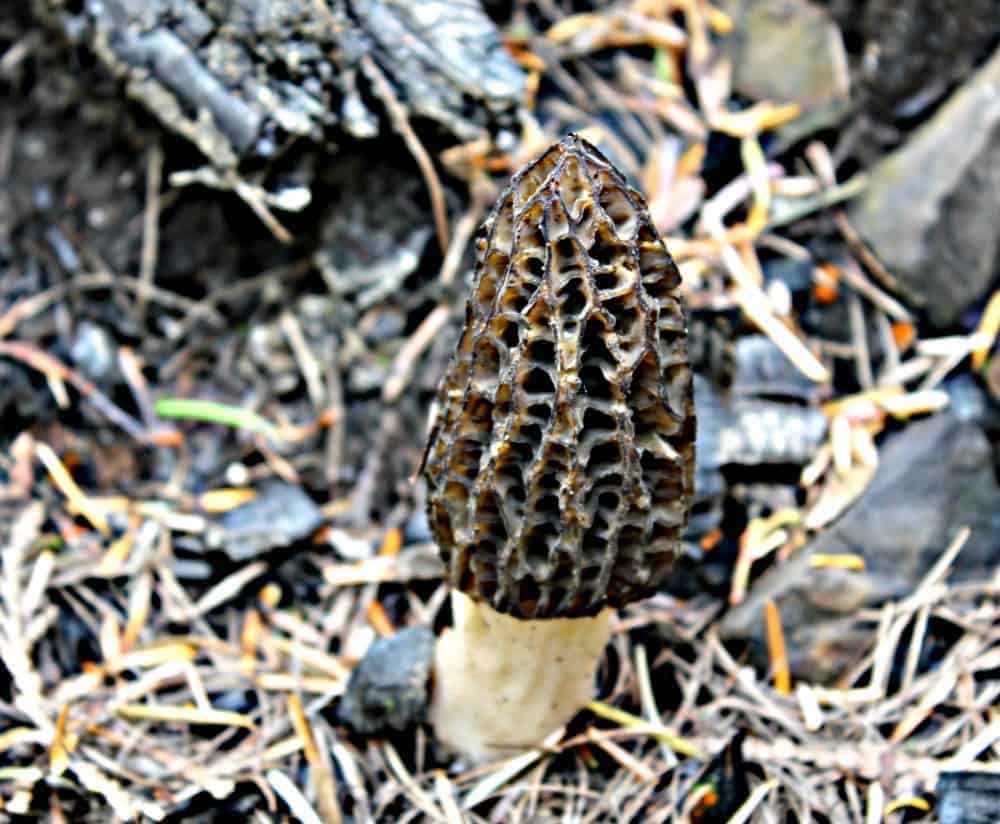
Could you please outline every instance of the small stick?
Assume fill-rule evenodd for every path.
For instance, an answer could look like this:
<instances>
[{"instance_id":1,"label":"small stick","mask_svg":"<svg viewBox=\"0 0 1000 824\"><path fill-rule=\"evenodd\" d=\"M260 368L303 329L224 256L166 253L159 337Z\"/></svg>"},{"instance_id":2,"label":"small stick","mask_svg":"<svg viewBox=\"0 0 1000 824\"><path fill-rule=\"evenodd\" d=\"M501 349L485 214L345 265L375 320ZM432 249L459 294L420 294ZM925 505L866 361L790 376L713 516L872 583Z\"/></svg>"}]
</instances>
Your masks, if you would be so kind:
<instances>
[{"instance_id":1,"label":"small stick","mask_svg":"<svg viewBox=\"0 0 1000 824\"><path fill-rule=\"evenodd\" d=\"M391 366L389 375L383 387L382 399L389 404L401 396L413 375L413 365L420 355L446 325L450 313L447 306L440 305L431 311L398 352Z\"/></svg>"},{"instance_id":2,"label":"small stick","mask_svg":"<svg viewBox=\"0 0 1000 824\"><path fill-rule=\"evenodd\" d=\"M145 316L158 259L159 236L160 199L164 159L164 155L161 146L157 143L150 148L147 167L146 182L146 198L143 222L143 233L139 277L140 287L136 296L136 311L140 322Z\"/></svg>"},{"instance_id":3,"label":"small stick","mask_svg":"<svg viewBox=\"0 0 1000 824\"><path fill-rule=\"evenodd\" d=\"M852 338L857 380L864 391L874 388L874 380L867 340L867 333L862 302L860 298L856 292L850 292L847 297L847 307Z\"/></svg>"},{"instance_id":4,"label":"small stick","mask_svg":"<svg viewBox=\"0 0 1000 824\"><path fill-rule=\"evenodd\" d=\"M18 361L48 377L52 377L72 383L84 398L90 401L100 413L119 426L129 435L137 441L144 443L148 442L149 435L140 422L116 405L92 383L51 355L30 344L19 341L0 341L0 356L6 356Z\"/></svg>"},{"instance_id":5,"label":"small stick","mask_svg":"<svg viewBox=\"0 0 1000 824\"><path fill-rule=\"evenodd\" d=\"M900 303L873 284L864 274L858 265L851 259L838 268L838 272L845 282L892 318L899 321L912 321L912 316Z\"/></svg>"},{"instance_id":6,"label":"small stick","mask_svg":"<svg viewBox=\"0 0 1000 824\"><path fill-rule=\"evenodd\" d=\"M386 77L368 54L361 58L360 64L373 85L379 97L385 105L394 127L403 139L419 167L428 189L441 253L446 255L449 245L448 224L443 189L432 159L412 128L406 111L396 96Z\"/></svg>"},{"instance_id":7,"label":"small stick","mask_svg":"<svg viewBox=\"0 0 1000 824\"><path fill-rule=\"evenodd\" d=\"M862 239L850 223L846 215L841 209L834 213L834 220L840 232L854 252L862 261L868 269L882 284L886 288L896 293L900 291L898 280L891 274Z\"/></svg>"},{"instance_id":8,"label":"small stick","mask_svg":"<svg viewBox=\"0 0 1000 824\"><path fill-rule=\"evenodd\" d=\"M303 376L309 396L317 412L322 412L326 404L325 387L322 376L322 371L318 361L310 348L304 333L296 317L290 311L286 310L280 314L279 323L280 327L287 340Z\"/></svg>"}]
</instances>

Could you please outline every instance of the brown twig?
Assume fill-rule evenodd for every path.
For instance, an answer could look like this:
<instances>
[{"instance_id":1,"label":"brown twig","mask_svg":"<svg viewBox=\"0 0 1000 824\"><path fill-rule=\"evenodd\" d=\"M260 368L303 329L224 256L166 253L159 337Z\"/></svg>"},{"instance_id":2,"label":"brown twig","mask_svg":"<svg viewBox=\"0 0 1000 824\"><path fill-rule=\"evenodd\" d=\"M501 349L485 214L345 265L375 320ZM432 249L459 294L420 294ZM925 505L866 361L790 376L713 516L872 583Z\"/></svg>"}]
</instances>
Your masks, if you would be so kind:
<instances>
[{"instance_id":1,"label":"brown twig","mask_svg":"<svg viewBox=\"0 0 1000 824\"><path fill-rule=\"evenodd\" d=\"M448 222L443 189L432 159L411 126L407 112L396 96L387 78L369 55L364 55L359 62L363 70L373 84L380 99L384 104L395 129L400 134L418 165L428 189L441 252L446 255L449 245Z\"/></svg>"}]
</instances>

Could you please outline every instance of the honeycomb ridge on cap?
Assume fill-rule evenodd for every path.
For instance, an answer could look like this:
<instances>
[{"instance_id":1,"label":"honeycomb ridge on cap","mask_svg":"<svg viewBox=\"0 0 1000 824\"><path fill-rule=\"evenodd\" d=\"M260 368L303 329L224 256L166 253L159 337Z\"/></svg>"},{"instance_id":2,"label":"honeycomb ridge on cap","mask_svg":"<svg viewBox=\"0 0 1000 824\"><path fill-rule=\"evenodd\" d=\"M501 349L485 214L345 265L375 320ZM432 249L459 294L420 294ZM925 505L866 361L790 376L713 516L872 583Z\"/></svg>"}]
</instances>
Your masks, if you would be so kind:
<instances>
[{"instance_id":1,"label":"honeycomb ridge on cap","mask_svg":"<svg viewBox=\"0 0 1000 824\"><path fill-rule=\"evenodd\" d=\"M503 613L522 618L581 616L636 600L654 592L679 553L693 495L695 422L684 310L678 296L680 274L651 221L643 197L627 185L621 173L593 145L571 133L512 178L477 236L475 272L463 332L440 390L438 415L425 452L429 521L452 585Z\"/></svg>"}]
</instances>

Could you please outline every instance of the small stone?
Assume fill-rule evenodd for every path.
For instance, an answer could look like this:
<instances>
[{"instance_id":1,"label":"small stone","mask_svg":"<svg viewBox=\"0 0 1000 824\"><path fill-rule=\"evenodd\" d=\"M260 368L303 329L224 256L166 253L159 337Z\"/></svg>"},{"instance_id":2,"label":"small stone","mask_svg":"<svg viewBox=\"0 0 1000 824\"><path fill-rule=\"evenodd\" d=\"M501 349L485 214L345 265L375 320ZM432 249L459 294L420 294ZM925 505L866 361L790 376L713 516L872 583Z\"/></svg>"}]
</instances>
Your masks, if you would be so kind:
<instances>
[{"instance_id":1,"label":"small stone","mask_svg":"<svg viewBox=\"0 0 1000 824\"><path fill-rule=\"evenodd\" d=\"M987 430L1000 430L1000 406L995 398L991 397L986 389L982 388L971 374L963 372L947 380L943 387L949 396L948 411L959 419L975 423Z\"/></svg>"},{"instance_id":2,"label":"small stone","mask_svg":"<svg viewBox=\"0 0 1000 824\"><path fill-rule=\"evenodd\" d=\"M840 31L824 9L804 0L725 0L719 4L735 23L734 32L722 41L722 46L733 61L733 83L735 90L753 99L798 103L808 108L817 108L846 101L849 94L847 59Z\"/></svg>"},{"instance_id":3,"label":"small stone","mask_svg":"<svg viewBox=\"0 0 1000 824\"><path fill-rule=\"evenodd\" d=\"M850 209L854 226L898 280L912 304L925 309L931 321L941 327L951 326L984 294L1000 270L1000 196L1000 54L998 49L987 63L962 86L902 147L884 158L871 171L868 187Z\"/></svg>"},{"instance_id":4,"label":"small stone","mask_svg":"<svg viewBox=\"0 0 1000 824\"><path fill-rule=\"evenodd\" d=\"M731 390L733 396L747 396L791 398L802 401L808 401L816 397L817 385L811 381L792 363L769 337L762 335L748 335L738 338L734 346L735 373Z\"/></svg>"},{"instance_id":5,"label":"small stone","mask_svg":"<svg viewBox=\"0 0 1000 824\"><path fill-rule=\"evenodd\" d=\"M235 561L245 561L279 547L287 546L308 537L323 523L324 517L315 503L300 487L282 483L272 483L264 486L254 500L227 513L206 532L205 541L209 548L222 549Z\"/></svg>"},{"instance_id":6,"label":"small stone","mask_svg":"<svg viewBox=\"0 0 1000 824\"><path fill-rule=\"evenodd\" d=\"M352 672L339 707L339 718L358 733L372 734L390 730L402 730L411 724L422 722L427 714L428 684L434 648L434 635L427 627L409 627L389 638L378 640L371 645L364 657Z\"/></svg>"},{"instance_id":7,"label":"small stone","mask_svg":"<svg viewBox=\"0 0 1000 824\"><path fill-rule=\"evenodd\" d=\"M76 334L70 349L70 355L74 364L91 380L99 382L110 376L115 366L114 345L110 335L105 329L87 320L83 320L77 325Z\"/></svg>"},{"instance_id":8,"label":"small stone","mask_svg":"<svg viewBox=\"0 0 1000 824\"><path fill-rule=\"evenodd\" d=\"M941 824L994 824L997 819L997 812L1000 808L1000 774L983 771L949 771L941 773L935 791L937 798L936 813Z\"/></svg>"}]
</instances>

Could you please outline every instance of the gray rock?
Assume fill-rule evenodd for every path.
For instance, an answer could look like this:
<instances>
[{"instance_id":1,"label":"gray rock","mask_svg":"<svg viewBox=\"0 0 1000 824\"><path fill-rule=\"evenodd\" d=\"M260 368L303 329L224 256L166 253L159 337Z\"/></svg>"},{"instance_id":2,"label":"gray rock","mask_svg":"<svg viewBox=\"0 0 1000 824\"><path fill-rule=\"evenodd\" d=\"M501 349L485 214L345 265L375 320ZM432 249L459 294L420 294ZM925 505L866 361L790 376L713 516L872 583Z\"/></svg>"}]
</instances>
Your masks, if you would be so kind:
<instances>
[{"instance_id":1,"label":"gray rock","mask_svg":"<svg viewBox=\"0 0 1000 824\"><path fill-rule=\"evenodd\" d=\"M276 548L287 546L312 534L324 521L321 511L308 495L299 487L283 483L270 483L263 487L254 500L227 513L206 531L205 542L209 548L222 549L236 561L246 561Z\"/></svg>"},{"instance_id":2,"label":"gray rock","mask_svg":"<svg viewBox=\"0 0 1000 824\"><path fill-rule=\"evenodd\" d=\"M720 626L725 638L747 638L756 642L762 665L766 666L764 603L769 597L777 602L786 632L789 663L796 676L822 681L835 679L870 639L870 627L859 632L852 617L856 610L906 596L916 587L962 526L970 527L970 537L956 559L949 581L967 581L992 576L1000 553L1000 490L993 470L991 445L980 428L943 413L908 426L881 449L879 472L861 498L838 522L789 559L756 580L746 601L726 614ZM812 567L810 560L815 554L855 553L865 559L865 571Z\"/></svg>"},{"instance_id":3,"label":"gray rock","mask_svg":"<svg viewBox=\"0 0 1000 824\"><path fill-rule=\"evenodd\" d=\"M984 390L970 373L963 372L947 380L942 386L949 396L948 410L958 419L975 423L988 431L993 430L1000 431L1000 404Z\"/></svg>"},{"instance_id":4,"label":"gray rock","mask_svg":"<svg viewBox=\"0 0 1000 824\"><path fill-rule=\"evenodd\" d=\"M106 329L84 319L77 325L76 332L70 351L71 360L91 380L99 382L111 375L115 368L115 355L114 342Z\"/></svg>"},{"instance_id":5,"label":"gray rock","mask_svg":"<svg viewBox=\"0 0 1000 824\"><path fill-rule=\"evenodd\" d=\"M697 378L695 384L695 399L699 425L698 438L698 468L707 472L729 464L752 466L764 464L804 464L812 458L825 436L827 425L825 415L817 408L750 398L735 398L727 403L703 378Z\"/></svg>"},{"instance_id":6,"label":"gray rock","mask_svg":"<svg viewBox=\"0 0 1000 824\"><path fill-rule=\"evenodd\" d=\"M735 371L731 391L734 396L750 396L792 398L800 401L807 402L817 397L819 386L805 376L766 335L747 335L737 339L734 348Z\"/></svg>"},{"instance_id":7,"label":"gray rock","mask_svg":"<svg viewBox=\"0 0 1000 824\"><path fill-rule=\"evenodd\" d=\"M735 23L734 32L722 41L722 47L733 61L733 85L738 92L754 99L766 99L778 102L797 102L808 108L815 109L844 102L849 94L846 54L839 29L825 10L805 0L724 0L719 4Z\"/></svg>"},{"instance_id":8,"label":"gray rock","mask_svg":"<svg viewBox=\"0 0 1000 824\"><path fill-rule=\"evenodd\" d=\"M936 811L941 824L995 824L1000 810L1000 774L983 771L964 771L960 772L941 772L935 791L937 798Z\"/></svg>"},{"instance_id":9,"label":"gray rock","mask_svg":"<svg viewBox=\"0 0 1000 824\"><path fill-rule=\"evenodd\" d=\"M433 657L435 635L426 627L409 627L392 637L375 641L362 660L352 672L339 707L339 718L358 733L373 734L393 729L402 730L411 724L423 721L426 715L430 669Z\"/></svg>"},{"instance_id":10,"label":"gray rock","mask_svg":"<svg viewBox=\"0 0 1000 824\"><path fill-rule=\"evenodd\" d=\"M732 465L749 466L784 464L805 464L813 457L825 437L827 426L826 418L819 409L798 404L762 400L756 397L724 398L704 376L695 374L694 395L698 427L696 457L695 504L686 537L693 540L717 526L721 517L720 505L727 488L721 468Z\"/></svg>"},{"instance_id":11,"label":"gray rock","mask_svg":"<svg viewBox=\"0 0 1000 824\"><path fill-rule=\"evenodd\" d=\"M967 308L985 293L1000 270L1000 161L1000 49L898 150L887 156L872 169L868 187L851 207L851 217L858 231L899 280L910 301L925 309L932 322L945 327L956 322Z\"/></svg>"}]
</instances>

